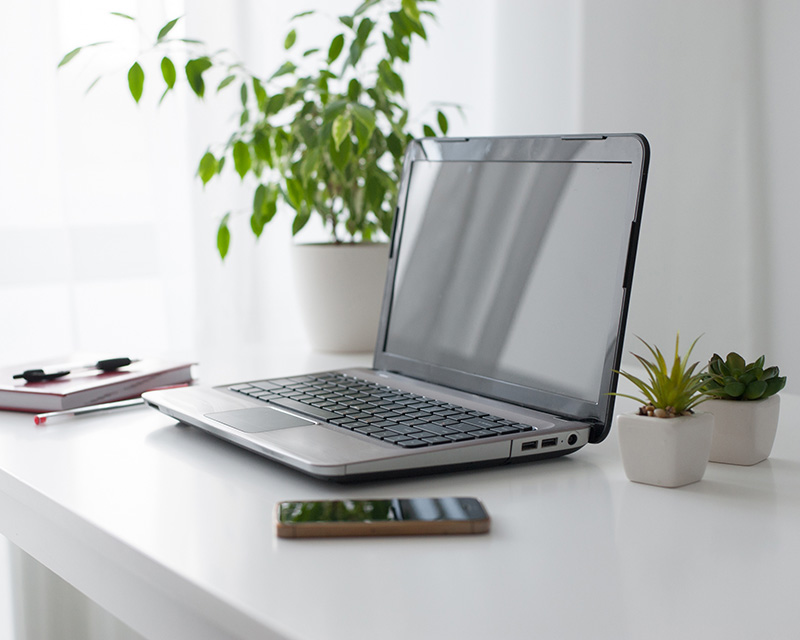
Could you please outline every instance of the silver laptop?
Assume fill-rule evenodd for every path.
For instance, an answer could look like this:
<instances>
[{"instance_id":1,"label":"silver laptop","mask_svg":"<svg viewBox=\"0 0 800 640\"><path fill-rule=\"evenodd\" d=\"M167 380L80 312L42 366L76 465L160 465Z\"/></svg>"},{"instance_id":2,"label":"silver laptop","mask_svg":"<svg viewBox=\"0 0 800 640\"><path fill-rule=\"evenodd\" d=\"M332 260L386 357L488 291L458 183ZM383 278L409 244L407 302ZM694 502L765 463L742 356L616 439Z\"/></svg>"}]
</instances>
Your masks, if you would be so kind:
<instances>
[{"instance_id":1,"label":"silver laptop","mask_svg":"<svg viewBox=\"0 0 800 640\"><path fill-rule=\"evenodd\" d=\"M542 459L572 453L587 444L601 442L609 432L623 338L649 159L648 142L639 134L413 140L408 146L400 185L379 332L372 368L358 368L211 387L197 387L149 392L145 402L171 417L306 473L331 479L355 479Z\"/></svg>"}]
</instances>

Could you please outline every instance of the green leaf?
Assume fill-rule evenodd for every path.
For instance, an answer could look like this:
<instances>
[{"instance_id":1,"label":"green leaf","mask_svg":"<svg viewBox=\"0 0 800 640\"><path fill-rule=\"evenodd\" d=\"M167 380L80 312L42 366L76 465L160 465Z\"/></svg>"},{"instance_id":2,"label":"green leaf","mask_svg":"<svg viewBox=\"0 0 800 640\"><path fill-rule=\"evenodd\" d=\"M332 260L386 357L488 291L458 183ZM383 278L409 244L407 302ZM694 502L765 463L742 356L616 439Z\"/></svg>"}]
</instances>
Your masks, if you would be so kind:
<instances>
[{"instance_id":1,"label":"green leaf","mask_svg":"<svg viewBox=\"0 0 800 640\"><path fill-rule=\"evenodd\" d=\"M333 140L331 138L328 151L330 155L334 165L340 172L344 172L351 157L352 145L350 144L343 144L337 148Z\"/></svg>"},{"instance_id":2,"label":"green leaf","mask_svg":"<svg viewBox=\"0 0 800 640\"><path fill-rule=\"evenodd\" d=\"M352 104L353 115L367 126L375 128L376 123L376 114L373 110L361 104Z\"/></svg>"},{"instance_id":3,"label":"green leaf","mask_svg":"<svg viewBox=\"0 0 800 640\"><path fill-rule=\"evenodd\" d=\"M764 380L769 380L774 378L779 375L779 368L776 366L771 366L764 370L761 379Z\"/></svg>"},{"instance_id":4,"label":"green leaf","mask_svg":"<svg viewBox=\"0 0 800 640\"><path fill-rule=\"evenodd\" d=\"M302 183L297 178L287 178L286 181L287 196L289 203L295 210L299 212L304 198Z\"/></svg>"},{"instance_id":5,"label":"green leaf","mask_svg":"<svg viewBox=\"0 0 800 640\"><path fill-rule=\"evenodd\" d=\"M306 224L310 217L310 211L304 209L303 211L298 213L295 217L293 221L292 228L292 236L296 235Z\"/></svg>"},{"instance_id":6,"label":"green leaf","mask_svg":"<svg viewBox=\"0 0 800 640\"><path fill-rule=\"evenodd\" d=\"M264 218L255 212L251 214L250 222L251 228L253 232L257 239L260 238L261 233L262 234L265 223Z\"/></svg>"},{"instance_id":7,"label":"green leaf","mask_svg":"<svg viewBox=\"0 0 800 640\"><path fill-rule=\"evenodd\" d=\"M363 13L371 7L381 2L381 0L365 0L355 11L353 15L357 16Z\"/></svg>"},{"instance_id":8,"label":"green leaf","mask_svg":"<svg viewBox=\"0 0 800 640\"><path fill-rule=\"evenodd\" d=\"M252 160L249 147L246 143L240 140L233 145L233 157L235 170L242 180L252 165Z\"/></svg>"},{"instance_id":9,"label":"green leaf","mask_svg":"<svg viewBox=\"0 0 800 640\"><path fill-rule=\"evenodd\" d=\"M181 17L178 17L166 23L161 29L158 34L157 39L159 42L171 31Z\"/></svg>"},{"instance_id":10,"label":"green leaf","mask_svg":"<svg viewBox=\"0 0 800 640\"><path fill-rule=\"evenodd\" d=\"M128 20L135 21L135 18L127 14L119 12L113 11L109 14L119 17L123 18Z\"/></svg>"},{"instance_id":11,"label":"green leaf","mask_svg":"<svg viewBox=\"0 0 800 640\"><path fill-rule=\"evenodd\" d=\"M354 39L351 44L348 57L344 64L345 68L349 65L355 67L359 61L365 49L365 48L360 39Z\"/></svg>"},{"instance_id":12,"label":"green leaf","mask_svg":"<svg viewBox=\"0 0 800 640\"><path fill-rule=\"evenodd\" d=\"M448 122L446 116L440 109L437 114L437 119L439 127L443 135L447 135L448 126Z\"/></svg>"},{"instance_id":13,"label":"green leaf","mask_svg":"<svg viewBox=\"0 0 800 640\"><path fill-rule=\"evenodd\" d=\"M206 152L200 161L198 168L198 174L204 185L218 172L218 162L215 156L210 152Z\"/></svg>"},{"instance_id":14,"label":"green leaf","mask_svg":"<svg viewBox=\"0 0 800 640\"><path fill-rule=\"evenodd\" d=\"M174 64L171 59L165 56L161 61L161 67L162 75L168 88L173 89L176 79L176 70Z\"/></svg>"},{"instance_id":15,"label":"green leaf","mask_svg":"<svg viewBox=\"0 0 800 640\"><path fill-rule=\"evenodd\" d=\"M217 92L221 91L221 90L229 85L236 79L236 75L228 75L220 82L217 88Z\"/></svg>"},{"instance_id":16,"label":"green leaf","mask_svg":"<svg viewBox=\"0 0 800 640\"><path fill-rule=\"evenodd\" d=\"M310 15L314 14L316 12L313 10L307 10L302 12L301 12L294 15L290 18L290 22L296 19L304 17Z\"/></svg>"},{"instance_id":17,"label":"green leaf","mask_svg":"<svg viewBox=\"0 0 800 640\"><path fill-rule=\"evenodd\" d=\"M773 378L767 381L767 388L765 393L765 397L767 397L775 394L782 390L785 386L786 382L786 377L776 377L778 378Z\"/></svg>"},{"instance_id":18,"label":"green leaf","mask_svg":"<svg viewBox=\"0 0 800 640\"><path fill-rule=\"evenodd\" d=\"M734 380L727 383L724 387L724 392L729 396L733 398L737 398L741 396L745 391L745 385L742 383Z\"/></svg>"},{"instance_id":19,"label":"green leaf","mask_svg":"<svg viewBox=\"0 0 800 640\"><path fill-rule=\"evenodd\" d=\"M264 110L267 100L267 94L261 82L258 78L252 77L252 83L258 106L259 110Z\"/></svg>"},{"instance_id":20,"label":"green leaf","mask_svg":"<svg viewBox=\"0 0 800 640\"><path fill-rule=\"evenodd\" d=\"M307 50L302 53L302 57L307 57L316 53L321 49L317 48L312 48Z\"/></svg>"},{"instance_id":21,"label":"green leaf","mask_svg":"<svg viewBox=\"0 0 800 640\"><path fill-rule=\"evenodd\" d=\"M758 380L756 380L748 384L744 392L744 397L749 400L753 400L761 398L767 390L767 382Z\"/></svg>"},{"instance_id":22,"label":"green leaf","mask_svg":"<svg viewBox=\"0 0 800 640\"><path fill-rule=\"evenodd\" d=\"M58 64L57 69L65 65L75 58L82 49L82 47L77 47L65 55Z\"/></svg>"},{"instance_id":23,"label":"green leaf","mask_svg":"<svg viewBox=\"0 0 800 640\"><path fill-rule=\"evenodd\" d=\"M373 28L375 24L372 20L368 18L364 18L359 24L356 35L357 41L364 45L365 45Z\"/></svg>"},{"instance_id":24,"label":"green leaf","mask_svg":"<svg viewBox=\"0 0 800 640\"><path fill-rule=\"evenodd\" d=\"M193 91L197 96L202 98L204 95L205 84L202 75L208 69L213 66L211 60L207 57L201 57L188 61L185 66L185 71L189 84Z\"/></svg>"},{"instance_id":25,"label":"green leaf","mask_svg":"<svg viewBox=\"0 0 800 640\"><path fill-rule=\"evenodd\" d=\"M267 191L267 187L263 184L259 184L255 192L254 196L253 207L253 211L258 214L261 215L264 209L266 203Z\"/></svg>"},{"instance_id":26,"label":"green leaf","mask_svg":"<svg viewBox=\"0 0 800 640\"><path fill-rule=\"evenodd\" d=\"M97 83L101 80L102 76L98 76L87 88L85 91L85 94L88 94Z\"/></svg>"},{"instance_id":27,"label":"green leaf","mask_svg":"<svg viewBox=\"0 0 800 640\"><path fill-rule=\"evenodd\" d=\"M379 76L388 89L394 92L403 94L403 84L402 80L396 72L392 68L389 62L385 59L380 61L378 68Z\"/></svg>"},{"instance_id":28,"label":"green leaf","mask_svg":"<svg viewBox=\"0 0 800 640\"><path fill-rule=\"evenodd\" d=\"M226 214L221 221L218 229L217 238L217 246L220 257L224 260L228 252L230 244L230 232L228 228L227 223L230 214Z\"/></svg>"},{"instance_id":29,"label":"green leaf","mask_svg":"<svg viewBox=\"0 0 800 640\"><path fill-rule=\"evenodd\" d=\"M352 78L348 85L348 99L353 102L357 101L359 96L361 92L361 84L356 78Z\"/></svg>"},{"instance_id":30,"label":"green leaf","mask_svg":"<svg viewBox=\"0 0 800 640\"><path fill-rule=\"evenodd\" d=\"M420 15L416 0L402 0L402 8L406 15L411 19L416 22L420 22Z\"/></svg>"},{"instance_id":31,"label":"green leaf","mask_svg":"<svg viewBox=\"0 0 800 640\"><path fill-rule=\"evenodd\" d=\"M258 129L254 132L253 147L257 158L272 166L272 151L269 137L262 129Z\"/></svg>"},{"instance_id":32,"label":"green leaf","mask_svg":"<svg viewBox=\"0 0 800 640\"><path fill-rule=\"evenodd\" d=\"M284 42L284 50L288 50L295 44L297 36L296 32L293 28L287 35Z\"/></svg>"},{"instance_id":33,"label":"green leaf","mask_svg":"<svg viewBox=\"0 0 800 640\"><path fill-rule=\"evenodd\" d=\"M354 25L354 21L353 17L349 16L340 16L339 19L340 22L349 28L352 29Z\"/></svg>"},{"instance_id":34,"label":"green leaf","mask_svg":"<svg viewBox=\"0 0 800 640\"><path fill-rule=\"evenodd\" d=\"M287 61L272 75L270 79L273 79L285 75L292 73L297 69L296 65L294 63Z\"/></svg>"},{"instance_id":35,"label":"green leaf","mask_svg":"<svg viewBox=\"0 0 800 640\"><path fill-rule=\"evenodd\" d=\"M429 125L425 124L423 127L423 131L425 136L428 137L436 137L436 134L433 128Z\"/></svg>"},{"instance_id":36,"label":"green leaf","mask_svg":"<svg viewBox=\"0 0 800 640\"><path fill-rule=\"evenodd\" d=\"M268 100L264 110L266 115L270 115L278 113L283 107L285 102L286 96L283 94L277 94L270 97Z\"/></svg>"},{"instance_id":37,"label":"green leaf","mask_svg":"<svg viewBox=\"0 0 800 640\"><path fill-rule=\"evenodd\" d=\"M341 145L345 140L352 129L352 120L348 113L340 113L333 122L332 134L335 147L338 150Z\"/></svg>"},{"instance_id":38,"label":"green leaf","mask_svg":"<svg viewBox=\"0 0 800 640\"><path fill-rule=\"evenodd\" d=\"M335 37L334 37L329 48L328 55L328 65L332 64L339 56L343 48L344 42L344 34L339 34Z\"/></svg>"},{"instance_id":39,"label":"green leaf","mask_svg":"<svg viewBox=\"0 0 800 640\"><path fill-rule=\"evenodd\" d=\"M138 62L135 62L128 71L128 83L131 94L136 102L138 103L143 93L144 73Z\"/></svg>"},{"instance_id":40,"label":"green leaf","mask_svg":"<svg viewBox=\"0 0 800 640\"><path fill-rule=\"evenodd\" d=\"M387 146L395 159L399 160L403 157L404 153L404 146L400 138L393 132L386 138Z\"/></svg>"},{"instance_id":41,"label":"green leaf","mask_svg":"<svg viewBox=\"0 0 800 640\"><path fill-rule=\"evenodd\" d=\"M746 367L746 363L743 357L736 353L734 352L728 354L726 361L728 367L732 373L743 373Z\"/></svg>"}]
</instances>

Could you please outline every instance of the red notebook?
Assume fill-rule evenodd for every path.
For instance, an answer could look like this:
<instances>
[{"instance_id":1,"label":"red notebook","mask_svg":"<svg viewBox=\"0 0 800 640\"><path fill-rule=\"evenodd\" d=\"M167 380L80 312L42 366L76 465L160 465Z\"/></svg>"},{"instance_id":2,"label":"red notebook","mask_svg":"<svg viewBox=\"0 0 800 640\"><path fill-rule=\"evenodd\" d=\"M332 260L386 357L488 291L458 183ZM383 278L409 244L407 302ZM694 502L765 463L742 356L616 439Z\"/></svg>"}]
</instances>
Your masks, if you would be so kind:
<instances>
[{"instance_id":1,"label":"red notebook","mask_svg":"<svg viewBox=\"0 0 800 640\"><path fill-rule=\"evenodd\" d=\"M142 359L115 371L105 372L97 370L78 371L54 380L39 382L27 382L22 379L13 379L14 375L29 369L40 368L46 370L56 370L60 366L54 361L0 368L0 409L34 412L56 411L138 397L144 392L153 389L187 384L191 382L191 364ZM91 359L62 360L57 362L92 363Z\"/></svg>"}]
</instances>

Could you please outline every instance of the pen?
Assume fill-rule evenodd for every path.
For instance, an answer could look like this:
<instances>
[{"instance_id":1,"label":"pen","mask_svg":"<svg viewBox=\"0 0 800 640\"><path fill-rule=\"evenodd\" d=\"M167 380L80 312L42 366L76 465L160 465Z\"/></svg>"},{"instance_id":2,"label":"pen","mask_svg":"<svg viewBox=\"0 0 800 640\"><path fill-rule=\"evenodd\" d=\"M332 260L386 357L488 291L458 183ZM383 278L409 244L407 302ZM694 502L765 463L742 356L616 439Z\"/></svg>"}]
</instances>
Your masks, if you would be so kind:
<instances>
[{"instance_id":1,"label":"pen","mask_svg":"<svg viewBox=\"0 0 800 640\"><path fill-rule=\"evenodd\" d=\"M68 375L73 372L80 371L97 369L105 373L130 365L139 360L124 357L101 360L93 364L71 365L54 365L54 368L62 369L51 372L46 372L42 369L30 369L18 374L13 375L13 379L24 379L27 383L53 380Z\"/></svg>"},{"instance_id":2,"label":"pen","mask_svg":"<svg viewBox=\"0 0 800 640\"><path fill-rule=\"evenodd\" d=\"M44 424L49 418L75 415L105 411L144 404L144 400L141 397L125 400L81 407L73 409L38 414L34 416L34 420L35 424L40 426Z\"/></svg>"}]
</instances>

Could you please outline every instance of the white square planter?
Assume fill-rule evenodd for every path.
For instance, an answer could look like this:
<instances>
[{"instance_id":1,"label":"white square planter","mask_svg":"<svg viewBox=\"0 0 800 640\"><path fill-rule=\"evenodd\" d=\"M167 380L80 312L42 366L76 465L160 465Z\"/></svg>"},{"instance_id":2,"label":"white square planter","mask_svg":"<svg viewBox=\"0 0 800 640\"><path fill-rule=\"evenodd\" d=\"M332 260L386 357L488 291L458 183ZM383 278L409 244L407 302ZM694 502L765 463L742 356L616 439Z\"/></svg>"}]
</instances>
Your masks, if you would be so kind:
<instances>
[{"instance_id":1,"label":"white square planter","mask_svg":"<svg viewBox=\"0 0 800 640\"><path fill-rule=\"evenodd\" d=\"M715 418L715 424L709 461L740 465L753 465L769 457L774 441L777 429L780 405L779 395L774 395L763 400L753 401L720 400L714 399L705 401L702 405L703 410L713 414Z\"/></svg>"},{"instance_id":2,"label":"white square planter","mask_svg":"<svg viewBox=\"0 0 800 640\"><path fill-rule=\"evenodd\" d=\"M667 419L629 414L618 415L615 421L625 473L631 481L666 487L678 487L699 481L703 476L707 465L713 431L714 417L708 413L700 412L693 415Z\"/></svg>"}]
</instances>

